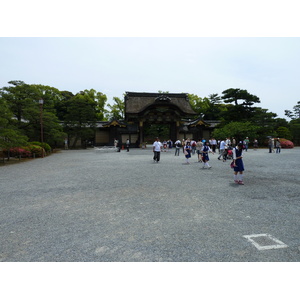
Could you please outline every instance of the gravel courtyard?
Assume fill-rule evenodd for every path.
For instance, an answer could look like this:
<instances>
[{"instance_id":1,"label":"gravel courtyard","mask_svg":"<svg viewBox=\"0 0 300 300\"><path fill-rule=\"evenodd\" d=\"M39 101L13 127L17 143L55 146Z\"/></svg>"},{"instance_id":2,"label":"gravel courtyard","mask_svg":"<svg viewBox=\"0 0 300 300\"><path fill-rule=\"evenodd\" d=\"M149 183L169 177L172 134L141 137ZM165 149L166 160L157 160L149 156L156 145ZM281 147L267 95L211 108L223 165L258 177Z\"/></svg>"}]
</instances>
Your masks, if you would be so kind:
<instances>
[{"instance_id":1,"label":"gravel courtyard","mask_svg":"<svg viewBox=\"0 0 300 300\"><path fill-rule=\"evenodd\" d=\"M202 169L202 164L196 162L196 155L192 156L190 165L186 165L182 151L179 157L174 157L174 151L161 153L161 162L154 163L151 147L147 149L132 149L128 152L104 152L93 150L65 150L47 157L0 167L0 261L5 262L215 262L300 262L300 148L285 149L279 154L269 154L267 149L249 150L244 153L245 172L244 177L245 186L233 183L233 172L229 165L231 161L223 162L218 160L216 155L210 154L211 169Z\"/></svg>"}]
</instances>

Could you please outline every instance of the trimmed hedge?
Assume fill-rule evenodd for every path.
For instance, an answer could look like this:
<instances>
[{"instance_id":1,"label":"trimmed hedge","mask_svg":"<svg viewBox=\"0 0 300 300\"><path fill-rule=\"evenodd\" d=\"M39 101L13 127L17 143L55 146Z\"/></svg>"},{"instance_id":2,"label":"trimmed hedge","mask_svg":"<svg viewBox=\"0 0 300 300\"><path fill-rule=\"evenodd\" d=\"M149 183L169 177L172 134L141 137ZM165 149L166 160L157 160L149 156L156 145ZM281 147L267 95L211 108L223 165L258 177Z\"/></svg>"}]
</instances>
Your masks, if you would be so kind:
<instances>
[{"instance_id":1,"label":"trimmed hedge","mask_svg":"<svg viewBox=\"0 0 300 300\"><path fill-rule=\"evenodd\" d=\"M43 143L35 141L36 142L31 142L28 144L32 145L36 145L41 147L44 148L44 149L47 153L51 151L51 148L49 144L45 143Z\"/></svg>"},{"instance_id":2,"label":"trimmed hedge","mask_svg":"<svg viewBox=\"0 0 300 300\"><path fill-rule=\"evenodd\" d=\"M43 155L43 151L44 151L43 147L36 145L32 145L31 143L31 145L24 147L24 148L29 150L32 154L33 157L42 157Z\"/></svg>"},{"instance_id":3,"label":"trimmed hedge","mask_svg":"<svg viewBox=\"0 0 300 300\"><path fill-rule=\"evenodd\" d=\"M31 142L26 146L10 148L9 151L7 149L2 151L7 157L8 155L8 151L10 157L19 157L23 158L38 157L42 157L44 152L48 153L51 152L51 147L46 143L35 142Z\"/></svg>"},{"instance_id":4,"label":"trimmed hedge","mask_svg":"<svg viewBox=\"0 0 300 300\"><path fill-rule=\"evenodd\" d=\"M30 150L25 147L22 148L20 147L9 148L9 153L10 157L18 157L27 158L32 157L32 154ZM8 150L3 150L3 153L6 155L4 156L8 156Z\"/></svg>"}]
</instances>

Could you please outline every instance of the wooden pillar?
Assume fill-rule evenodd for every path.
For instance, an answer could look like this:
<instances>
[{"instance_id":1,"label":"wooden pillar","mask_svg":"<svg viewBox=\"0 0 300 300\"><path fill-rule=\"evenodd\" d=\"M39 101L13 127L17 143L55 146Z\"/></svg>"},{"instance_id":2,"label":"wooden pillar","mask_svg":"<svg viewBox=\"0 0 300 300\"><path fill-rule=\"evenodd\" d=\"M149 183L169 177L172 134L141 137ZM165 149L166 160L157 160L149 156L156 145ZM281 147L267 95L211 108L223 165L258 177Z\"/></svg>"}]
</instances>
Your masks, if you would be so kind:
<instances>
[{"instance_id":1,"label":"wooden pillar","mask_svg":"<svg viewBox=\"0 0 300 300\"><path fill-rule=\"evenodd\" d=\"M178 136L178 129L177 122L172 122L170 125L170 139L175 142L177 140Z\"/></svg>"},{"instance_id":2,"label":"wooden pillar","mask_svg":"<svg viewBox=\"0 0 300 300\"><path fill-rule=\"evenodd\" d=\"M145 122L141 121L139 123L139 143L142 144L143 142L144 135L143 131L144 123Z\"/></svg>"},{"instance_id":3,"label":"wooden pillar","mask_svg":"<svg viewBox=\"0 0 300 300\"><path fill-rule=\"evenodd\" d=\"M180 121L176 121L175 123L176 129L176 140L179 139L179 135Z\"/></svg>"}]
</instances>

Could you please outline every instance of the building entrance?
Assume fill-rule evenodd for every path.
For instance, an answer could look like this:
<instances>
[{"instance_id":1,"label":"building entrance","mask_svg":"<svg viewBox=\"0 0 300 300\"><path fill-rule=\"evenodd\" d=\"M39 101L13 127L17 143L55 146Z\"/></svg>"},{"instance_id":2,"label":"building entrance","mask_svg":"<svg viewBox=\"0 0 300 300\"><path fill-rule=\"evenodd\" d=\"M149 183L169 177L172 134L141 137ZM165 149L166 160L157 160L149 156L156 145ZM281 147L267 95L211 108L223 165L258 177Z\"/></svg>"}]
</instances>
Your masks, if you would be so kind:
<instances>
[{"instance_id":1,"label":"building entrance","mask_svg":"<svg viewBox=\"0 0 300 300\"><path fill-rule=\"evenodd\" d=\"M153 142L153 138L155 137L159 137L161 141L162 140L167 140L171 139L171 124L155 124L153 123L147 122L145 123L144 136L144 141L148 143L149 143Z\"/></svg>"},{"instance_id":2,"label":"building entrance","mask_svg":"<svg viewBox=\"0 0 300 300\"><path fill-rule=\"evenodd\" d=\"M167 140L171 139L173 142L179 139L191 138L195 139L201 137L208 138L212 127L200 117L197 119L197 114L192 108L189 101L188 94L184 93L152 93L126 92L124 97L125 107L125 120L116 120L99 124L99 129L98 133L99 139L105 137L109 140L110 145L116 137L119 140L123 143L128 139L138 147L145 143L152 143L157 136L162 140Z\"/></svg>"}]
</instances>

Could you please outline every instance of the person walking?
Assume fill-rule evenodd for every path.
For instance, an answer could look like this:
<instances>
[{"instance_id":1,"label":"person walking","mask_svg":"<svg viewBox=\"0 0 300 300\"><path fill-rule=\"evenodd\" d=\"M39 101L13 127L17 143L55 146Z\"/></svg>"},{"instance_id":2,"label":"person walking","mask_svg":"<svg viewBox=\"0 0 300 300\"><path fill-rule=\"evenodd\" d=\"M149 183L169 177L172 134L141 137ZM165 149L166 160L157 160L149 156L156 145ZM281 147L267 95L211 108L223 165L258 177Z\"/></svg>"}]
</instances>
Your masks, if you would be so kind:
<instances>
[{"instance_id":1,"label":"person walking","mask_svg":"<svg viewBox=\"0 0 300 300\"><path fill-rule=\"evenodd\" d=\"M121 148L119 145L119 141L115 138L114 142L114 146L117 152L120 152Z\"/></svg>"},{"instance_id":2,"label":"person walking","mask_svg":"<svg viewBox=\"0 0 300 300\"><path fill-rule=\"evenodd\" d=\"M268 142L269 152L270 153L274 152L273 151L273 143L272 138L269 138Z\"/></svg>"},{"instance_id":3,"label":"person walking","mask_svg":"<svg viewBox=\"0 0 300 300\"><path fill-rule=\"evenodd\" d=\"M233 148L236 147L236 141L235 137L232 137L232 144L231 145Z\"/></svg>"},{"instance_id":4,"label":"person walking","mask_svg":"<svg viewBox=\"0 0 300 300\"><path fill-rule=\"evenodd\" d=\"M220 145L220 155L218 156L218 160L220 160L220 157L223 157L223 162L224 160L224 155L226 148L225 150L226 144L226 143L224 139L222 139Z\"/></svg>"},{"instance_id":5,"label":"person walking","mask_svg":"<svg viewBox=\"0 0 300 300\"><path fill-rule=\"evenodd\" d=\"M191 142L192 152L193 156L196 152L196 146L197 144L195 140L193 140Z\"/></svg>"},{"instance_id":6,"label":"person walking","mask_svg":"<svg viewBox=\"0 0 300 300\"><path fill-rule=\"evenodd\" d=\"M242 158L243 147L243 143L239 143L237 147L233 148L233 160L234 178L234 182L241 185L245 185L244 184L243 178L244 166Z\"/></svg>"},{"instance_id":7,"label":"person walking","mask_svg":"<svg viewBox=\"0 0 300 300\"><path fill-rule=\"evenodd\" d=\"M175 145L175 157L176 155L179 156L181 146L181 142L179 139L174 143Z\"/></svg>"},{"instance_id":8,"label":"person walking","mask_svg":"<svg viewBox=\"0 0 300 300\"><path fill-rule=\"evenodd\" d=\"M166 152L167 152L167 142L165 139L162 144L163 146L163 151Z\"/></svg>"},{"instance_id":9,"label":"person walking","mask_svg":"<svg viewBox=\"0 0 300 300\"><path fill-rule=\"evenodd\" d=\"M211 141L212 150L215 154L216 151L217 145L217 140L214 138L213 137Z\"/></svg>"},{"instance_id":10,"label":"person walking","mask_svg":"<svg viewBox=\"0 0 300 300\"><path fill-rule=\"evenodd\" d=\"M173 145L173 143L171 139L170 138L167 142L167 144L168 150L172 149Z\"/></svg>"},{"instance_id":11,"label":"person walking","mask_svg":"<svg viewBox=\"0 0 300 300\"><path fill-rule=\"evenodd\" d=\"M204 163L203 167L202 168L208 167L206 168L210 169L211 167L208 162L209 160L209 154L208 156L209 152L210 152L214 154L210 147L209 146L207 142L206 142L203 147L202 150L202 160Z\"/></svg>"},{"instance_id":12,"label":"person walking","mask_svg":"<svg viewBox=\"0 0 300 300\"><path fill-rule=\"evenodd\" d=\"M229 137L228 137L225 142L227 146L231 146L231 141Z\"/></svg>"},{"instance_id":13,"label":"person walking","mask_svg":"<svg viewBox=\"0 0 300 300\"><path fill-rule=\"evenodd\" d=\"M245 140L244 138L245 151L247 152L247 151L249 147L249 139L247 136Z\"/></svg>"},{"instance_id":14,"label":"person walking","mask_svg":"<svg viewBox=\"0 0 300 300\"><path fill-rule=\"evenodd\" d=\"M277 137L275 146L276 148L276 153L280 153L281 151L281 145L279 137L278 139Z\"/></svg>"},{"instance_id":15,"label":"person walking","mask_svg":"<svg viewBox=\"0 0 300 300\"><path fill-rule=\"evenodd\" d=\"M65 150L68 150L68 139L66 136L64 142L65 146Z\"/></svg>"},{"instance_id":16,"label":"person walking","mask_svg":"<svg viewBox=\"0 0 300 300\"><path fill-rule=\"evenodd\" d=\"M198 158L198 162L202 163L202 150L203 146L202 139L199 139L197 143L196 142L196 147Z\"/></svg>"},{"instance_id":17,"label":"person walking","mask_svg":"<svg viewBox=\"0 0 300 300\"><path fill-rule=\"evenodd\" d=\"M256 139L254 139L253 143L253 147L254 149L252 150L257 150L258 148L258 140Z\"/></svg>"},{"instance_id":18,"label":"person walking","mask_svg":"<svg viewBox=\"0 0 300 300\"><path fill-rule=\"evenodd\" d=\"M192 149L190 141L187 141L184 147L184 152L186 159L186 164L190 164L189 159L190 157L191 159L191 153Z\"/></svg>"},{"instance_id":19,"label":"person walking","mask_svg":"<svg viewBox=\"0 0 300 300\"><path fill-rule=\"evenodd\" d=\"M154 163L156 160L157 164L160 160L160 156L162 148L163 147L158 137L157 136L155 143L154 141L153 146L154 158L153 156Z\"/></svg>"},{"instance_id":20,"label":"person walking","mask_svg":"<svg viewBox=\"0 0 300 300\"><path fill-rule=\"evenodd\" d=\"M127 152L129 152L130 144L130 142L128 138L126 141L126 146Z\"/></svg>"}]
</instances>

